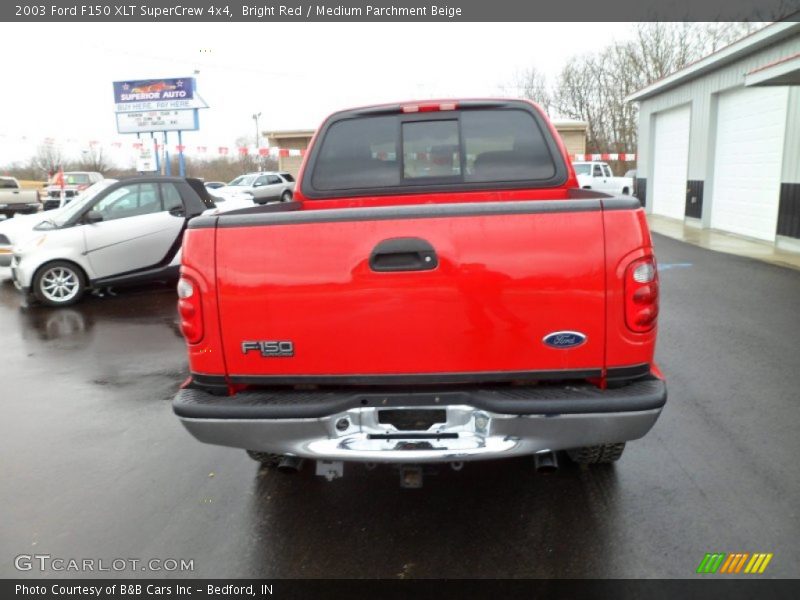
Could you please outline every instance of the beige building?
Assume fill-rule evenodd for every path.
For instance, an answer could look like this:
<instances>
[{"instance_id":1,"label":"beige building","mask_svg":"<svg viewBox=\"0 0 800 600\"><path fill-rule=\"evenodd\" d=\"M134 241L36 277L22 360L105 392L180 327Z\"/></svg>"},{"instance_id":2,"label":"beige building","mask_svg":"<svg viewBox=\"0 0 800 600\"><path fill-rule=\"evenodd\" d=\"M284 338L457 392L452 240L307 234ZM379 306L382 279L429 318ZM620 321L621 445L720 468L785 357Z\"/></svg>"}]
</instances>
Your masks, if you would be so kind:
<instances>
[{"instance_id":1,"label":"beige building","mask_svg":"<svg viewBox=\"0 0 800 600\"><path fill-rule=\"evenodd\" d=\"M577 154L585 154L586 150L586 138L588 125L585 121L557 120L553 122L556 129L560 134L570 156Z\"/></svg>"},{"instance_id":2,"label":"beige building","mask_svg":"<svg viewBox=\"0 0 800 600\"><path fill-rule=\"evenodd\" d=\"M584 154L586 150L586 141L587 123L580 121L554 121L554 125L561 136L570 155L579 154ZM263 134L268 140L270 147L292 150L306 150L316 130L288 130L284 131L267 132ZM279 170L289 172L295 176L298 174L303 158L299 156L279 156Z\"/></svg>"},{"instance_id":3,"label":"beige building","mask_svg":"<svg viewBox=\"0 0 800 600\"><path fill-rule=\"evenodd\" d=\"M281 149L296 150L305 150L308 146L315 130L286 130L288 131L265 132L263 135L267 138L270 147L276 147ZM302 156L279 156L279 170L286 171L297 177L303 158Z\"/></svg>"}]
</instances>

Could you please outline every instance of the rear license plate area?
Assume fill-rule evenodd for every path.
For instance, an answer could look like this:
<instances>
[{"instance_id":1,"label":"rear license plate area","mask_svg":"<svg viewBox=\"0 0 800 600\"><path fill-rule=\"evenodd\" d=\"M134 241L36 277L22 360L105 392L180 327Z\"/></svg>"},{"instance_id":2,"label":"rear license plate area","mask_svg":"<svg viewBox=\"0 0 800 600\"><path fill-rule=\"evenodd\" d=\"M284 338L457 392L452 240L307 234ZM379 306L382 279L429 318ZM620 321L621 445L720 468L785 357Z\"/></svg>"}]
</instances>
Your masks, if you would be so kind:
<instances>
[{"instance_id":1,"label":"rear license plate area","mask_svg":"<svg viewBox=\"0 0 800 600\"><path fill-rule=\"evenodd\" d=\"M384 409L378 411L378 422L381 424L394 426L398 431L428 431L434 424L447 423L446 410L442 409Z\"/></svg>"}]
</instances>

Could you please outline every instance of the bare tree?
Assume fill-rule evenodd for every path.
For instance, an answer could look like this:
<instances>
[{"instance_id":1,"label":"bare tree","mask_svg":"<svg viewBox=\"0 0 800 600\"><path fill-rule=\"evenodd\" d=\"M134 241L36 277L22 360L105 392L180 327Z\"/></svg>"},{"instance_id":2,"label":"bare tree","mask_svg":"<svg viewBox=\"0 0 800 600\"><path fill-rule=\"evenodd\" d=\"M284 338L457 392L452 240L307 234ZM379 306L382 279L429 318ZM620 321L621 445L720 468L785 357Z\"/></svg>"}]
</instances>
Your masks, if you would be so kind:
<instances>
[{"instance_id":1,"label":"bare tree","mask_svg":"<svg viewBox=\"0 0 800 600\"><path fill-rule=\"evenodd\" d=\"M35 154L30 162L30 168L37 173L39 177L47 178L64 166L64 157L60 147L52 143L43 143L38 146Z\"/></svg>"},{"instance_id":2,"label":"bare tree","mask_svg":"<svg viewBox=\"0 0 800 600\"><path fill-rule=\"evenodd\" d=\"M103 173L113 168L113 165L107 158L102 147L93 145L81 152L81 158L72 165L74 170L87 171L94 171Z\"/></svg>"},{"instance_id":3,"label":"bare tree","mask_svg":"<svg viewBox=\"0 0 800 600\"><path fill-rule=\"evenodd\" d=\"M248 148L248 144L252 137L248 135L241 135L235 139L236 149L236 155L235 160L239 170L240 170L240 174L248 172L260 170L260 156L253 156L249 151L246 153L242 153L241 148Z\"/></svg>"},{"instance_id":4,"label":"bare tree","mask_svg":"<svg viewBox=\"0 0 800 600\"><path fill-rule=\"evenodd\" d=\"M596 53L575 57L563 68L552 93L554 112L562 116L588 122L587 147L588 152L619 152L635 150L637 139L637 107L624 99L632 93L680 69L753 31L762 24L753 23L639 23L634 26L633 36L629 41L613 43Z\"/></svg>"},{"instance_id":5,"label":"bare tree","mask_svg":"<svg viewBox=\"0 0 800 600\"><path fill-rule=\"evenodd\" d=\"M548 82L546 76L535 67L531 67L516 73L512 82L506 86L501 86L503 92L514 96L531 100L537 103L550 115L553 105L553 99L551 90Z\"/></svg>"}]
</instances>

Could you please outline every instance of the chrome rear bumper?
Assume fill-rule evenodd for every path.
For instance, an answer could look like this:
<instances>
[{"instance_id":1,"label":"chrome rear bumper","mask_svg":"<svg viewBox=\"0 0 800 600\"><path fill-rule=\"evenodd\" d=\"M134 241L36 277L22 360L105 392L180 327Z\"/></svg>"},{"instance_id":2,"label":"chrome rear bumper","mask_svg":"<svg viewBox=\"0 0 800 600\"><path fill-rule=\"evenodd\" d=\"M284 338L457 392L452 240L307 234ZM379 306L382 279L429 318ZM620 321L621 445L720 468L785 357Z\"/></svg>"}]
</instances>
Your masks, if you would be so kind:
<instances>
[{"instance_id":1,"label":"chrome rear bumper","mask_svg":"<svg viewBox=\"0 0 800 600\"><path fill-rule=\"evenodd\" d=\"M662 380L648 379L617 390L598 391L590 387L534 389L524 395L515 389L513 396L489 393L485 390L382 394L348 392L347 402L340 395L328 393L315 403L308 392L303 393L304 398L276 397L265 392L223 397L192 389L181 390L173 402L173 408L187 430L201 442L320 460L410 463L464 461L530 455L543 450L560 450L605 443L630 441L644 436L655 423L666 400L666 388ZM398 411L437 411L438 418L425 429L399 429L379 416L387 409ZM325 414L318 414L326 403L334 409Z\"/></svg>"}]
</instances>

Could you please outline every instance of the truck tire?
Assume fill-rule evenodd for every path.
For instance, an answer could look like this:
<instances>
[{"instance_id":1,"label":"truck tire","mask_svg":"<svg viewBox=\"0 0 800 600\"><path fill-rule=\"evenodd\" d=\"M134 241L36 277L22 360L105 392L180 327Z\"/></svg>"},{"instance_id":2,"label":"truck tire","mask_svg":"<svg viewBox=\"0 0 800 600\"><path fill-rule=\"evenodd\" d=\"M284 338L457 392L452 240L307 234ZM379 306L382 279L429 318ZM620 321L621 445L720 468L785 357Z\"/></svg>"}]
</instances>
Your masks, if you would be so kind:
<instances>
[{"instance_id":1,"label":"truck tire","mask_svg":"<svg viewBox=\"0 0 800 600\"><path fill-rule=\"evenodd\" d=\"M288 202L292 201L293 195L291 191L290 190L286 190L282 193L281 198L280 197L281 202Z\"/></svg>"},{"instance_id":2,"label":"truck tire","mask_svg":"<svg viewBox=\"0 0 800 600\"><path fill-rule=\"evenodd\" d=\"M574 462L580 464L608 464L619 460L625 448L625 442L621 443L613 443L579 448L566 451L569 457Z\"/></svg>"},{"instance_id":3,"label":"truck tire","mask_svg":"<svg viewBox=\"0 0 800 600\"><path fill-rule=\"evenodd\" d=\"M32 291L35 298L40 302L48 306L57 307L69 306L79 301L85 292L85 277L81 268L68 261L54 261L41 266L33 279Z\"/></svg>"},{"instance_id":4,"label":"truck tire","mask_svg":"<svg viewBox=\"0 0 800 600\"><path fill-rule=\"evenodd\" d=\"M267 467L277 467L282 455L250 450L246 450L249 457Z\"/></svg>"}]
</instances>

